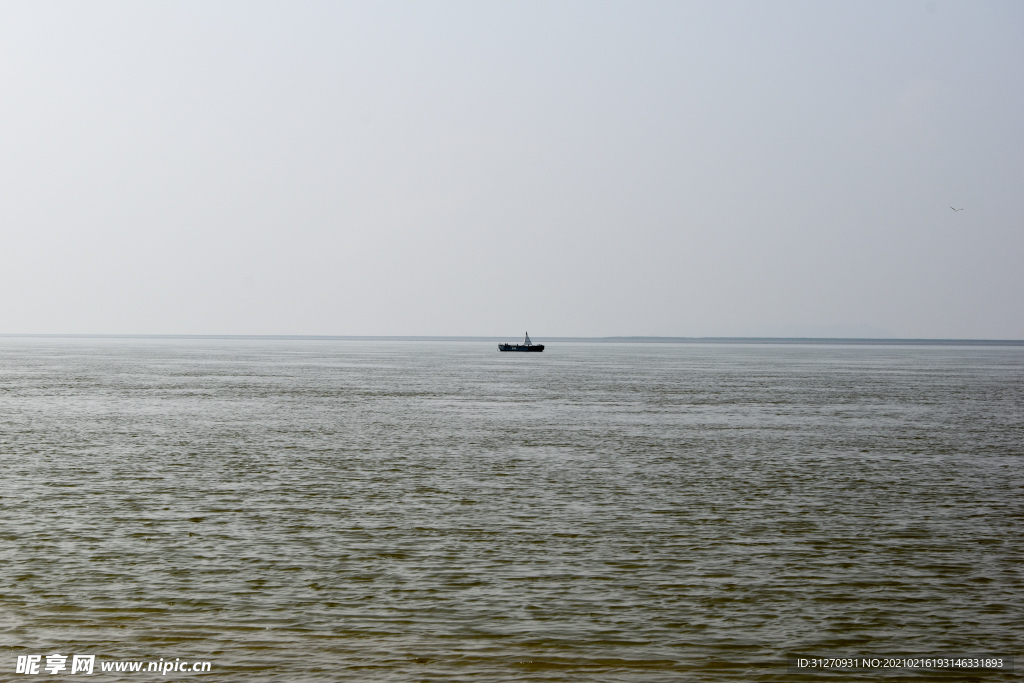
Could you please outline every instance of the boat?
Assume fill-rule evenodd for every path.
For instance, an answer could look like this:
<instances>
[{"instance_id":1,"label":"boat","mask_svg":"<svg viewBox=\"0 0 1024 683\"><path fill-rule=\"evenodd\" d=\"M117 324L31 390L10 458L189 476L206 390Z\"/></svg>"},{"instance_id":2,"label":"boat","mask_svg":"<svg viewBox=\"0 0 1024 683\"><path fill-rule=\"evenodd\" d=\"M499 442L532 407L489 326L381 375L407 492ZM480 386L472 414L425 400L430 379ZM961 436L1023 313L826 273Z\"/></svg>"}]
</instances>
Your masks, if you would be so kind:
<instances>
[{"instance_id":1,"label":"boat","mask_svg":"<svg viewBox=\"0 0 1024 683\"><path fill-rule=\"evenodd\" d=\"M521 352L542 352L545 348L543 344L532 344L527 331L524 343L520 344L515 344L499 343L498 346L499 351L506 352L510 351Z\"/></svg>"}]
</instances>

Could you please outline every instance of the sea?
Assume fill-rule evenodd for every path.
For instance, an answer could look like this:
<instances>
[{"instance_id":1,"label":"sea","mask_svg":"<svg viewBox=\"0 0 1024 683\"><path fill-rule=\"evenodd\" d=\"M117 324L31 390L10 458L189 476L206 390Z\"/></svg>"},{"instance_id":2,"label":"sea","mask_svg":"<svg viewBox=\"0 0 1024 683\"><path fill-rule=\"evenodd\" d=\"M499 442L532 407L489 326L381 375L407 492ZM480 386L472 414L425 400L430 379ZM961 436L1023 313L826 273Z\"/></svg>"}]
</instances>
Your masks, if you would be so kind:
<instances>
[{"instance_id":1,"label":"sea","mask_svg":"<svg viewBox=\"0 0 1024 683\"><path fill-rule=\"evenodd\" d=\"M8 338L0 342L0 680L397 681L1020 681L1024 633L1024 346L550 342L541 354L499 353L492 342L294 339Z\"/></svg>"}]
</instances>

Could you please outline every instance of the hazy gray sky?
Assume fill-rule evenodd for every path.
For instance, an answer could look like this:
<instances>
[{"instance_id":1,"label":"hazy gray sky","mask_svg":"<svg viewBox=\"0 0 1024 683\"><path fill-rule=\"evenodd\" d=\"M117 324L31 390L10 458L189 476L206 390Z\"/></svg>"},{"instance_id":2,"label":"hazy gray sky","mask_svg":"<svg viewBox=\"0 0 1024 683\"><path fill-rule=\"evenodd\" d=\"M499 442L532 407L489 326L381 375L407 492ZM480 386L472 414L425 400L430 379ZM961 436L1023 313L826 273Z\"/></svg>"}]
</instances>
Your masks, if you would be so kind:
<instances>
[{"instance_id":1,"label":"hazy gray sky","mask_svg":"<svg viewBox=\"0 0 1024 683\"><path fill-rule=\"evenodd\" d=\"M72 333L521 335L827 335L1024 338L1024 2L520 2L32 2L0 3L0 333Z\"/></svg>"}]
</instances>

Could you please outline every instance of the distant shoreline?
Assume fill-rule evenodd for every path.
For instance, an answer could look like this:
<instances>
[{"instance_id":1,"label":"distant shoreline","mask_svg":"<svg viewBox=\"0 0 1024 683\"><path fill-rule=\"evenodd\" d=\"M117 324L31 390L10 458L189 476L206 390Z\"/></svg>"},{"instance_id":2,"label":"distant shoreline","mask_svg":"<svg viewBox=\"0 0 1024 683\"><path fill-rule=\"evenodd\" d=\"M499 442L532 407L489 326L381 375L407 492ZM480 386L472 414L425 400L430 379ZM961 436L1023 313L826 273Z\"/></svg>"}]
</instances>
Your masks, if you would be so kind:
<instances>
[{"instance_id":1,"label":"distant shoreline","mask_svg":"<svg viewBox=\"0 0 1024 683\"><path fill-rule=\"evenodd\" d=\"M650 343L675 344L841 345L952 346L1024 346L1024 340L974 339L852 338L800 337L665 337L643 336L579 337L535 337L536 342L559 343ZM98 339L147 339L192 340L363 341L490 342L509 341L506 337L481 336L345 335L216 335L132 334L24 334L0 333L0 338Z\"/></svg>"}]
</instances>

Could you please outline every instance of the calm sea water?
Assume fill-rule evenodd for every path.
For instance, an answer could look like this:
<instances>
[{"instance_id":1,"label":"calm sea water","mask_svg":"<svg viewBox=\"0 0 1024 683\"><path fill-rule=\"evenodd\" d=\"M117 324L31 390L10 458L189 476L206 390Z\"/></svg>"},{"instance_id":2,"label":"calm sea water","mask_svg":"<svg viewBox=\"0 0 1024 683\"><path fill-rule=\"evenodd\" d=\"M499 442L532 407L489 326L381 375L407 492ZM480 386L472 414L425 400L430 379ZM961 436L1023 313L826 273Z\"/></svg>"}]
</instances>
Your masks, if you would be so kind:
<instances>
[{"instance_id":1,"label":"calm sea water","mask_svg":"<svg viewBox=\"0 0 1024 683\"><path fill-rule=\"evenodd\" d=\"M1023 348L551 344L543 354L499 354L492 343L306 341L2 339L0 348L0 680L30 680L14 673L18 654L87 653L102 659L211 661L212 672L201 676L122 675L123 680L332 681L702 681L881 680L885 673L800 676L786 671L786 654L1021 653L1024 649L1024 359ZM1012 680L1013 674L956 675L955 680Z\"/></svg>"}]
</instances>

